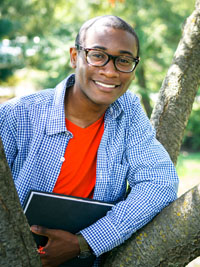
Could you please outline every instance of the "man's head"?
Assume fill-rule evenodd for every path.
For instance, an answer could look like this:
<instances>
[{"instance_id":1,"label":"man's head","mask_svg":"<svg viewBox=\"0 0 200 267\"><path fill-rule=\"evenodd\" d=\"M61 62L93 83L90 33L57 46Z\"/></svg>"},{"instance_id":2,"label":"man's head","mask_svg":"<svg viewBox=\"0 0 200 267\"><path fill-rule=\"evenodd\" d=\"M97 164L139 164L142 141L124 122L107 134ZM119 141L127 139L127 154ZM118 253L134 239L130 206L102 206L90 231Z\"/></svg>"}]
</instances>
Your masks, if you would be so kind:
<instances>
[{"instance_id":1,"label":"man's head","mask_svg":"<svg viewBox=\"0 0 200 267\"><path fill-rule=\"evenodd\" d=\"M96 26L103 26L111 27L115 29L120 29L128 32L132 34L135 38L137 46L137 57L139 57L139 52L140 48L139 44L139 40L136 33L132 27L126 22L120 18L116 16L110 15L103 15L105 16L101 16L93 18L85 22L80 29L76 37L75 41L75 45L83 45L84 47L84 41L85 43L86 36L88 29L95 25L96 23Z\"/></svg>"},{"instance_id":2,"label":"man's head","mask_svg":"<svg viewBox=\"0 0 200 267\"><path fill-rule=\"evenodd\" d=\"M139 50L139 44L138 39L133 29L128 24L118 17L112 16L101 16L88 21L82 26L76 39L76 47L70 48L71 62L72 66L75 70L75 77L74 92L76 92L76 97L80 97L85 103L93 105L100 106L104 109L107 107L123 94L126 92L132 81L135 77L135 68L139 60L138 56Z\"/></svg>"}]
</instances>

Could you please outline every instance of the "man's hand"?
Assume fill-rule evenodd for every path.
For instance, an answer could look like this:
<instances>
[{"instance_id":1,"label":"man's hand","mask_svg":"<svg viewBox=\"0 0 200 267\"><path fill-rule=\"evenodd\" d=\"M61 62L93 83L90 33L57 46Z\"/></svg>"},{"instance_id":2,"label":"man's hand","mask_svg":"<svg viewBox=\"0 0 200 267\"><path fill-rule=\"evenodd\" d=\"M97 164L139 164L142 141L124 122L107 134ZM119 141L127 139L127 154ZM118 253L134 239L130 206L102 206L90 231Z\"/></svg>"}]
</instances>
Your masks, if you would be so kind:
<instances>
[{"instance_id":1,"label":"man's hand","mask_svg":"<svg viewBox=\"0 0 200 267\"><path fill-rule=\"evenodd\" d=\"M55 267L64 262L79 255L80 251L79 243L78 240L77 236L66 231L54 229L50 229L39 226L34 225L32 226L31 227L31 231L36 234L38 235L42 235L48 237L48 241L45 247L43 248L41 254L40 252L40 257L42 262L42 266L45 267Z\"/></svg>"}]
</instances>

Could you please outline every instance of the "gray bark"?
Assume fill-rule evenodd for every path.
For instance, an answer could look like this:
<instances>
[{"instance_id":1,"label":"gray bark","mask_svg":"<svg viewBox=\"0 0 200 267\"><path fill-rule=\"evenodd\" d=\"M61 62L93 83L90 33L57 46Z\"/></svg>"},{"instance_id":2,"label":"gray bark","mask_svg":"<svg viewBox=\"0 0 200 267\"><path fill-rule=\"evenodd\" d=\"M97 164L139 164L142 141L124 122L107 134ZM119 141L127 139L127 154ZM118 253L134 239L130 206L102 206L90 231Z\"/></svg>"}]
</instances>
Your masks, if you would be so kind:
<instances>
[{"instance_id":1,"label":"gray bark","mask_svg":"<svg viewBox=\"0 0 200 267\"><path fill-rule=\"evenodd\" d=\"M186 193L166 208L142 229L135 234L121 246L112 250L106 258L102 265L104 267L164 267L168 266L177 267L182 267L200 255L200 216L199 218L200 210L200 184Z\"/></svg>"},{"instance_id":2,"label":"gray bark","mask_svg":"<svg viewBox=\"0 0 200 267\"><path fill-rule=\"evenodd\" d=\"M34 267L41 266L40 259L36 252L36 246L31 233L26 219L20 204L19 200L13 181L12 176L5 157L1 140L0 141L0 156L1 154L0 163L0 266L11 267L15 266L20 267Z\"/></svg>"},{"instance_id":3,"label":"gray bark","mask_svg":"<svg viewBox=\"0 0 200 267\"><path fill-rule=\"evenodd\" d=\"M187 20L185 24L182 37L175 53L173 61L164 80L160 90L158 100L152 112L151 121L157 131L157 138L165 147L169 153L174 164L176 164L177 159L180 149L185 128L187 124L188 120L196 94L200 84L200 0L197 0L195 9L191 16Z\"/></svg>"}]
</instances>

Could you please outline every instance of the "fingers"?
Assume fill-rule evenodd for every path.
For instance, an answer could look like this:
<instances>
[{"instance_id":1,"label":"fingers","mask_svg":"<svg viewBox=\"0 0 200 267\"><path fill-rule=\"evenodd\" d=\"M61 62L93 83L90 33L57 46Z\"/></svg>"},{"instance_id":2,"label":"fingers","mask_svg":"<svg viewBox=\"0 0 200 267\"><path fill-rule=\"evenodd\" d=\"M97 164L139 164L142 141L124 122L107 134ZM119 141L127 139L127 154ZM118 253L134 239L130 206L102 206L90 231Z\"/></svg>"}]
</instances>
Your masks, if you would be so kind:
<instances>
[{"instance_id":1,"label":"fingers","mask_svg":"<svg viewBox=\"0 0 200 267\"><path fill-rule=\"evenodd\" d=\"M38 254L44 254L42 255L46 254L46 251L45 251L43 246L39 246L39 248L37 250Z\"/></svg>"},{"instance_id":2,"label":"fingers","mask_svg":"<svg viewBox=\"0 0 200 267\"><path fill-rule=\"evenodd\" d=\"M31 227L31 231L36 234L42 235L48 237L48 241L44 247L40 246L37 250L38 253L42 262L42 267L58 266L62 263L79 255L80 253L80 248L77 236L69 232L63 230L55 229L50 229L43 227L35 225L34 225L32 226Z\"/></svg>"},{"instance_id":3,"label":"fingers","mask_svg":"<svg viewBox=\"0 0 200 267\"><path fill-rule=\"evenodd\" d=\"M40 235L44 236L49 237L51 229L46 228L41 226L36 225L32 225L30 228L30 230L34 233L38 235Z\"/></svg>"}]
</instances>

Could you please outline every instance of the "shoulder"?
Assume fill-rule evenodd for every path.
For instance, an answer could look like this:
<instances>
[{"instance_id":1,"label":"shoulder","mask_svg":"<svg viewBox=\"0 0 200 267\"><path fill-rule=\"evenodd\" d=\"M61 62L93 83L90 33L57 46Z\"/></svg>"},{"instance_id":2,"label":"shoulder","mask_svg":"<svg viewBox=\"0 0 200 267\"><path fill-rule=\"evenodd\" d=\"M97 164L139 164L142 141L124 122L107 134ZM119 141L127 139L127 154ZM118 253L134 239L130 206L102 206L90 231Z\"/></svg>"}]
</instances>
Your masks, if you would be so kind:
<instances>
[{"instance_id":1,"label":"shoulder","mask_svg":"<svg viewBox=\"0 0 200 267\"><path fill-rule=\"evenodd\" d=\"M24 106L33 105L37 105L42 103L43 104L47 102L45 101L50 101L52 98L54 94L54 89L45 89L40 91L39 91L35 93L18 98L15 98L7 102L8 105L13 107L14 108L18 106Z\"/></svg>"},{"instance_id":2,"label":"shoulder","mask_svg":"<svg viewBox=\"0 0 200 267\"><path fill-rule=\"evenodd\" d=\"M147 119L147 117L141 104L140 99L137 95L132 92L132 91L129 90L121 96L118 100L122 110L124 114L127 119L133 121L137 120L142 117L146 117L144 118Z\"/></svg>"},{"instance_id":3,"label":"shoulder","mask_svg":"<svg viewBox=\"0 0 200 267\"><path fill-rule=\"evenodd\" d=\"M24 118L29 118L28 120L29 122L32 118L36 118L40 116L41 112L45 113L51 104L53 100L54 90L52 89L47 89L39 92L18 98L14 98L0 105L0 128L5 126L5 124L15 125L19 125L20 120L21 121L25 121L26 119Z\"/></svg>"},{"instance_id":4,"label":"shoulder","mask_svg":"<svg viewBox=\"0 0 200 267\"><path fill-rule=\"evenodd\" d=\"M9 111L13 110L13 111L19 108L23 108L25 109L26 107L49 103L52 99L54 94L54 89L46 89L29 95L18 98L17 97L10 100L0 105L0 111L3 112L4 110Z\"/></svg>"},{"instance_id":5,"label":"shoulder","mask_svg":"<svg viewBox=\"0 0 200 267\"><path fill-rule=\"evenodd\" d=\"M126 124L127 130L127 137L130 141L132 138L132 142L140 142L149 136L154 137L155 135L155 130L152 125L141 104L140 101L139 97L129 91L127 91L123 96L119 98L120 103L123 110L123 112Z\"/></svg>"},{"instance_id":6,"label":"shoulder","mask_svg":"<svg viewBox=\"0 0 200 267\"><path fill-rule=\"evenodd\" d=\"M44 101L42 100L47 100L52 97L52 96L54 93L54 89L45 89L31 94L20 97L16 97L9 100L5 102L0 105L0 108L7 107L13 107L13 108L20 105L32 104L36 104L42 102Z\"/></svg>"}]
</instances>

